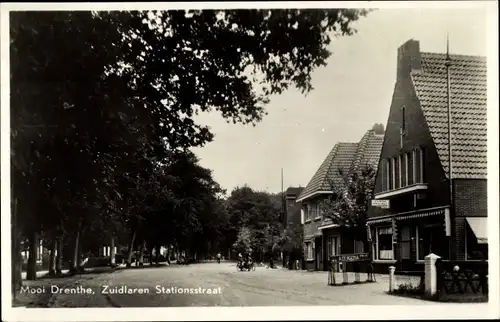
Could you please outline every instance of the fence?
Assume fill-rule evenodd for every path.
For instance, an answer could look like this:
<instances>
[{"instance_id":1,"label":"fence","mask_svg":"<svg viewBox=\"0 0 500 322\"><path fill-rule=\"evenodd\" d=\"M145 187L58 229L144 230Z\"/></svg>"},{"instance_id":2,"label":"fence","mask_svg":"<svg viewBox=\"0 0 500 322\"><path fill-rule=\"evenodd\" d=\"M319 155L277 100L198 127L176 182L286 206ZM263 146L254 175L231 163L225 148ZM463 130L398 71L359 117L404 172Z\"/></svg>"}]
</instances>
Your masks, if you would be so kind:
<instances>
[{"instance_id":1,"label":"fence","mask_svg":"<svg viewBox=\"0 0 500 322\"><path fill-rule=\"evenodd\" d=\"M374 282L375 280L372 263L368 253L363 253L359 254L350 254L330 256L330 267L328 273L328 285L338 285L336 275L336 274L342 273L342 280L341 285L345 285L351 283ZM349 282L349 272L354 272L354 281ZM361 274L366 273L368 278L364 281L361 281Z\"/></svg>"},{"instance_id":2,"label":"fence","mask_svg":"<svg viewBox=\"0 0 500 322\"><path fill-rule=\"evenodd\" d=\"M451 301L488 300L488 261L467 261L445 260L437 259L436 263L437 283L437 298L441 301Z\"/></svg>"}]
</instances>

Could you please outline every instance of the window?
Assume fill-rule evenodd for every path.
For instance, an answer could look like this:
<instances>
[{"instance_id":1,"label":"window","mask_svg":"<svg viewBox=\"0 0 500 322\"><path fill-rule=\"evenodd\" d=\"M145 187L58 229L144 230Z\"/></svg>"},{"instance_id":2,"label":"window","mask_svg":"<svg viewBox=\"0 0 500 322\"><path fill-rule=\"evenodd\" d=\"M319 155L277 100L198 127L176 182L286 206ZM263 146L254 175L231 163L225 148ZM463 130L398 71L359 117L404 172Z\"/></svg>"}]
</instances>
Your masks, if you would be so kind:
<instances>
[{"instance_id":1,"label":"window","mask_svg":"<svg viewBox=\"0 0 500 322\"><path fill-rule=\"evenodd\" d=\"M399 157L395 157L394 159L393 157L395 169L395 189L400 188L400 166Z\"/></svg>"},{"instance_id":2,"label":"window","mask_svg":"<svg viewBox=\"0 0 500 322\"><path fill-rule=\"evenodd\" d=\"M314 259L313 252L313 243L311 242L306 242L306 259L310 260L313 259Z\"/></svg>"},{"instance_id":3,"label":"window","mask_svg":"<svg viewBox=\"0 0 500 322\"><path fill-rule=\"evenodd\" d=\"M395 169L394 158L391 158L390 175L391 176L390 181L390 190L395 189Z\"/></svg>"},{"instance_id":4,"label":"window","mask_svg":"<svg viewBox=\"0 0 500 322\"><path fill-rule=\"evenodd\" d=\"M331 256L337 255L337 237L331 236L330 236L327 241L327 250L329 258Z\"/></svg>"},{"instance_id":5,"label":"window","mask_svg":"<svg viewBox=\"0 0 500 322\"><path fill-rule=\"evenodd\" d=\"M310 216L309 205L307 204L305 204L303 208L304 214L304 222L306 222L310 220Z\"/></svg>"},{"instance_id":6,"label":"window","mask_svg":"<svg viewBox=\"0 0 500 322\"><path fill-rule=\"evenodd\" d=\"M404 105L403 105L401 109L401 129L403 134L403 136L406 130L406 109Z\"/></svg>"},{"instance_id":7,"label":"window","mask_svg":"<svg viewBox=\"0 0 500 322\"><path fill-rule=\"evenodd\" d=\"M404 187L408 185L408 161L407 154L405 154L400 156L401 170L402 168L401 175L402 187Z\"/></svg>"},{"instance_id":8,"label":"window","mask_svg":"<svg viewBox=\"0 0 500 322\"><path fill-rule=\"evenodd\" d=\"M393 260L393 244L392 227L381 227L376 229L376 236L374 246L374 252L373 252L375 260Z\"/></svg>"},{"instance_id":9,"label":"window","mask_svg":"<svg viewBox=\"0 0 500 322\"><path fill-rule=\"evenodd\" d=\"M391 190L390 185L390 164L389 160L384 160L384 165L385 179L386 177L385 184L385 190Z\"/></svg>"},{"instance_id":10,"label":"window","mask_svg":"<svg viewBox=\"0 0 500 322\"><path fill-rule=\"evenodd\" d=\"M406 152L407 166L407 184L409 185L413 185L414 183L414 176L413 178L414 171L414 167L413 160L414 160L413 156L413 152L408 152L407 154Z\"/></svg>"},{"instance_id":11,"label":"window","mask_svg":"<svg viewBox=\"0 0 500 322\"><path fill-rule=\"evenodd\" d=\"M314 218L317 219L321 218L321 207L319 202L317 203L316 203L314 207L315 209L315 214Z\"/></svg>"},{"instance_id":12,"label":"window","mask_svg":"<svg viewBox=\"0 0 500 322\"><path fill-rule=\"evenodd\" d=\"M415 176L414 174L415 183L423 183L424 181L424 150L421 148L416 148L414 152L414 164Z\"/></svg>"}]
</instances>

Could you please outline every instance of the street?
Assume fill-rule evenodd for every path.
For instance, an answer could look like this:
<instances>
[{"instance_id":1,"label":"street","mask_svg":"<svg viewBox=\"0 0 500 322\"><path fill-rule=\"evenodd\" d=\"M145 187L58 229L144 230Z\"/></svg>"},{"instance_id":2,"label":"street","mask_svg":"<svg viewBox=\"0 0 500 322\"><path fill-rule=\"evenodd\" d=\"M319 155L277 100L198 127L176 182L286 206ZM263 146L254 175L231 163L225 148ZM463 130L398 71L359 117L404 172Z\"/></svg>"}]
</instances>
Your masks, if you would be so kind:
<instances>
[{"instance_id":1,"label":"street","mask_svg":"<svg viewBox=\"0 0 500 322\"><path fill-rule=\"evenodd\" d=\"M145 267L141 269L122 269L113 273L97 275L66 287L75 289L79 286L92 289L95 294L53 294L49 307L157 307L204 306L258 306L303 305L408 305L437 304L432 302L394 296L386 294L388 284L386 276L377 276L377 283L342 286L327 286L327 272L290 271L285 269L269 269L265 267L257 267L255 271L237 271L234 263L226 262L219 264L211 262L184 266L175 264L169 267ZM135 294L115 294L119 290ZM186 288L198 291L186 291ZM183 291L191 294L179 294Z\"/></svg>"}]
</instances>

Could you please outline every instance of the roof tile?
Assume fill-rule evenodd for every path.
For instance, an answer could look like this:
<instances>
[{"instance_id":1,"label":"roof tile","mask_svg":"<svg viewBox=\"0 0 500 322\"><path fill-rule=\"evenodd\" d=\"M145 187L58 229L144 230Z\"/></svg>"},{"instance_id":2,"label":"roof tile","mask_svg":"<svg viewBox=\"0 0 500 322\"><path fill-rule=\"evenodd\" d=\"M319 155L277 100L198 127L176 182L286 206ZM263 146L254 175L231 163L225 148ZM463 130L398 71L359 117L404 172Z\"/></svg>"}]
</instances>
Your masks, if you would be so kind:
<instances>
[{"instance_id":1,"label":"roof tile","mask_svg":"<svg viewBox=\"0 0 500 322\"><path fill-rule=\"evenodd\" d=\"M486 179L487 175L487 89L486 58L478 56L451 55L451 63L450 76L452 119L452 146L453 178ZM412 73L413 83L441 162L447 176L449 160L448 153L447 74L445 64L446 54L421 53L422 70Z\"/></svg>"},{"instance_id":2,"label":"roof tile","mask_svg":"<svg viewBox=\"0 0 500 322\"><path fill-rule=\"evenodd\" d=\"M384 137L384 134L375 134L374 130L369 130L358 143L352 143L340 142L336 144L321 165L315 174L300 195L298 199L302 199L314 193L321 191L331 191L331 184L342 184L343 180L339 172L339 169L346 173L351 171L355 171L368 164L372 166L376 169L377 168Z\"/></svg>"}]
</instances>

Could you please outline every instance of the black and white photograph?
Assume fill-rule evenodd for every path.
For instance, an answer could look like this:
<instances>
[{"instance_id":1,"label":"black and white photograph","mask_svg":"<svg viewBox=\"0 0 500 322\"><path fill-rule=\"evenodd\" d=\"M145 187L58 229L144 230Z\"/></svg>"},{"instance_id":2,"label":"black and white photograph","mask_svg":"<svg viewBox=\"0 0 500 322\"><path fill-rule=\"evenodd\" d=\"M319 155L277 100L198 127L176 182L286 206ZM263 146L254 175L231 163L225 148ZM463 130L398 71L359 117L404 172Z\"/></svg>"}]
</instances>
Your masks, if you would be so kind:
<instances>
[{"instance_id":1,"label":"black and white photograph","mask_svg":"<svg viewBox=\"0 0 500 322\"><path fill-rule=\"evenodd\" d=\"M1 69L2 321L172 320L327 319L499 318L499 302L498 121L498 9L495 1L309 2L5 3L1 4Z\"/></svg>"}]
</instances>

